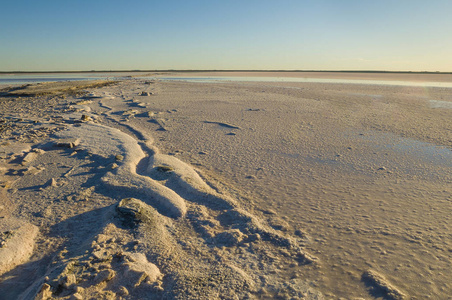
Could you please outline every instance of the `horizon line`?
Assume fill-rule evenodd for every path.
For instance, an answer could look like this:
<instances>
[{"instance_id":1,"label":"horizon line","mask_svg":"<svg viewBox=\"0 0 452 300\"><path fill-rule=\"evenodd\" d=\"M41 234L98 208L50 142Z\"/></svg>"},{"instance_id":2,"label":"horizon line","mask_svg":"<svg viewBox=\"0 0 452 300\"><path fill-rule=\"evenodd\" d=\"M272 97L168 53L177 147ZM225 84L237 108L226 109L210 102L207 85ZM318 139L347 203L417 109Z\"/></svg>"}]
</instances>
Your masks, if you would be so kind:
<instances>
[{"instance_id":1,"label":"horizon line","mask_svg":"<svg viewBox=\"0 0 452 300\"><path fill-rule=\"evenodd\" d=\"M134 69L132 70L84 70L48 71L0 71L0 74L31 74L54 73L116 73L139 72L153 73L158 72L183 72L188 73L193 72L301 72L308 72L329 73L327 72L336 73L385 73L408 74L452 74L452 71L449 72L445 71L396 71L374 70L284 70L286 69L278 70L258 70L254 69L250 70L246 69L226 69L222 70L212 69L168 69L142 70Z\"/></svg>"}]
</instances>

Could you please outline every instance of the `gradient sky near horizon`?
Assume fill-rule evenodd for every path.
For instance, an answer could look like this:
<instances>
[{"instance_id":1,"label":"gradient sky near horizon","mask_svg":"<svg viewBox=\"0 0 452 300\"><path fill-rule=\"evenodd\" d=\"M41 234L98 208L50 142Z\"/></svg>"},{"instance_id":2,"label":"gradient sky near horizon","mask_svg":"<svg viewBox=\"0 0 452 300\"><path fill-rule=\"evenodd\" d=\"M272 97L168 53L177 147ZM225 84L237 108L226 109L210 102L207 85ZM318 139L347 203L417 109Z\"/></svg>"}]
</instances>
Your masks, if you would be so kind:
<instances>
[{"instance_id":1,"label":"gradient sky near horizon","mask_svg":"<svg viewBox=\"0 0 452 300\"><path fill-rule=\"evenodd\" d=\"M11 1L1 0L0 5L0 71L100 70L201 69L221 69L354 70L452 71L452 1L448 0L282 0L278 1L270 0L183 0L150 1L92 0L63 1L59 0L26 1L20 0Z\"/></svg>"}]
</instances>

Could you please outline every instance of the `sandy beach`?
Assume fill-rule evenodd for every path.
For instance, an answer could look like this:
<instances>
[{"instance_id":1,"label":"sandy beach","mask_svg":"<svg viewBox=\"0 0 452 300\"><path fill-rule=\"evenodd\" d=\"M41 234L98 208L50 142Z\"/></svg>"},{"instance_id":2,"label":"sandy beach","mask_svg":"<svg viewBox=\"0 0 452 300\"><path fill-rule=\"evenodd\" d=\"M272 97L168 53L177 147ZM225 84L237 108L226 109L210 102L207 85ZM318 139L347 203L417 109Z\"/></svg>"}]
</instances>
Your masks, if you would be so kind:
<instances>
[{"instance_id":1,"label":"sandy beach","mask_svg":"<svg viewBox=\"0 0 452 300\"><path fill-rule=\"evenodd\" d=\"M0 299L448 299L452 291L452 131L452 89L440 87L288 82L203 82L159 80L159 76L189 76L185 74L162 74L153 79L136 77L118 81L48 83L0 89ZM452 82L451 75L431 74L372 74L317 73L325 78ZM200 73L195 76L269 76L265 74ZM292 73L278 73L271 76L308 76Z\"/></svg>"}]
</instances>

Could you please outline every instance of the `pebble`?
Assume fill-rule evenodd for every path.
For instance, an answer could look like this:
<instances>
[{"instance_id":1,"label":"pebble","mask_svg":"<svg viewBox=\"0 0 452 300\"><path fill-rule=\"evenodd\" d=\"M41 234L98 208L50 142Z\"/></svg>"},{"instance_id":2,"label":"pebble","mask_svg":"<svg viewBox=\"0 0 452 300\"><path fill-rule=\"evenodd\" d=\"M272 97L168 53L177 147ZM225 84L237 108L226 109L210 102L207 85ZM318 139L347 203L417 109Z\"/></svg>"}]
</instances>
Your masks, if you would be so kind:
<instances>
[{"instance_id":1,"label":"pebble","mask_svg":"<svg viewBox=\"0 0 452 300\"><path fill-rule=\"evenodd\" d=\"M69 139L61 140L57 141L56 146L58 147L69 148L73 148L77 147L80 143L82 141L78 138L74 138L76 139Z\"/></svg>"},{"instance_id":2,"label":"pebble","mask_svg":"<svg viewBox=\"0 0 452 300\"><path fill-rule=\"evenodd\" d=\"M239 244L240 242L248 237L246 236L237 229L230 229L232 230L225 231L220 233L215 236L215 241L216 239L217 243L222 244L226 246L233 246Z\"/></svg>"},{"instance_id":3,"label":"pebble","mask_svg":"<svg viewBox=\"0 0 452 300\"><path fill-rule=\"evenodd\" d=\"M23 165L24 165L28 164L34 160L38 157L38 153L34 152L28 152L30 153L26 154L21 163Z\"/></svg>"},{"instance_id":4,"label":"pebble","mask_svg":"<svg viewBox=\"0 0 452 300\"><path fill-rule=\"evenodd\" d=\"M109 281L109 280L113 279L114 276L115 278L116 272L111 269L107 269L102 271L97 274L94 280L96 283L97 284L101 283L105 281Z\"/></svg>"},{"instance_id":5,"label":"pebble","mask_svg":"<svg viewBox=\"0 0 452 300\"><path fill-rule=\"evenodd\" d=\"M30 151L38 154L44 154L45 152L45 150L37 148L33 149Z\"/></svg>"},{"instance_id":6,"label":"pebble","mask_svg":"<svg viewBox=\"0 0 452 300\"><path fill-rule=\"evenodd\" d=\"M55 187L57 186L57 182L55 178L51 178L48 182L47 186Z\"/></svg>"},{"instance_id":7,"label":"pebble","mask_svg":"<svg viewBox=\"0 0 452 300\"><path fill-rule=\"evenodd\" d=\"M70 300L82 300L84 299L82 295L78 293L73 294L70 298Z\"/></svg>"},{"instance_id":8,"label":"pebble","mask_svg":"<svg viewBox=\"0 0 452 300\"><path fill-rule=\"evenodd\" d=\"M84 122L92 121L92 118L84 114L83 114L81 118L81 121Z\"/></svg>"},{"instance_id":9,"label":"pebble","mask_svg":"<svg viewBox=\"0 0 452 300\"><path fill-rule=\"evenodd\" d=\"M37 295L34 299L37 300L44 300L49 299L52 295L51 288L49 284L45 283L44 283L41 288L41 289Z\"/></svg>"},{"instance_id":10,"label":"pebble","mask_svg":"<svg viewBox=\"0 0 452 300\"><path fill-rule=\"evenodd\" d=\"M129 292L126 287L122 286L119 289L118 295L119 294L121 296L128 296L129 294Z\"/></svg>"},{"instance_id":11,"label":"pebble","mask_svg":"<svg viewBox=\"0 0 452 300\"><path fill-rule=\"evenodd\" d=\"M314 263L318 261L318 258L301 250L297 253L299 263L303 265Z\"/></svg>"},{"instance_id":12,"label":"pebble","mask_svg":"<svg viewBox=\"0 0 452 300\"><path fill-rule=\"evenodd\" d=\"M76 284L76 278L74 274L68 274L68 275L61 278L60 277L59 284L62 286L67 289L69 289L74 285Z\"/></svg>"}]
</instances>

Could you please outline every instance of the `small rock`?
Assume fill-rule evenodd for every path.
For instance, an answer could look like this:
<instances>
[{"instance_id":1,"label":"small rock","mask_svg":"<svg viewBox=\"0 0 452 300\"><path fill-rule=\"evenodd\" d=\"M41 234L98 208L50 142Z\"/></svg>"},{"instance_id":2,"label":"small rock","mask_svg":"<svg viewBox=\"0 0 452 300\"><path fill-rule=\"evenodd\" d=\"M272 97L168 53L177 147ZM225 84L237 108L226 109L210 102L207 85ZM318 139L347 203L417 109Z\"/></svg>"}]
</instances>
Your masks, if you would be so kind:
<instances>
[{"instance_id":1,"label":"small rock","mask_svg":"<svg viewBox=\"0 0 452 300\"><path fill-rule=\"evenodd\" d=\"M46 300L50 298L51 298L52 294L50 285L46 283L44 283L41 288L41 289L35 298L35 300Z\"/></svg>"},{"instance_id":2,"label":"small rock","mask_svg":"<svg viewBox=\"0 0 452 300\"><path fill-rule=\"evenodd\" d=\"M107 235L103 234L98 234L96 238L97 243L102 244L102 243L106 243L111 237Z\"/></svg>"},{"instance_id":3,"label":"small rock","mask_svg":"<svg viewBox=\"0 0 452 300\"><path fill-rule=\"evenodd\" d=\"M275 218L274 218L269 221L269 225L274 229L279 231L283 231L287 232L289 230L290 226L287 222L281 219Z\"/></svg>"},{"instance_id":4,"label":"small rock","mask_svg":"<svg viewBox=\"0 0 452 300\"><path fill-rule=\"evenodd\" d=\"M258 241L262 239L259 233L256 233L249 235L247 241L248 242L253 242Z\"/></svg>"},{"instance_id":5,"label":"small rock","mask_svg":"<svg viewBox=\"0 0 452 300\"><path fill-rule=\"evenodd\" d=\"M157 171L166 173L167 172L172 172L173 170L174 169L169 166L163 165L161 166L157 166L156 169Z\"/></svg>"},{"instance_id":6,"label":"small rock","mask_svg":"<svg viewBox=\"0 0 452 300\"><path fill-rule=\"evenodd\" d=\"M152 95L152 93L144 91L142 91L140 95L143 96L148 96Z\"/></svg>"},{"instance_id":7,"label":"small rock","mask_svg":"<svg viewBox=\"0 0 452 300\"><path fill-rule=\"evenodd\" d=\"M129 294L129 292L126 287L122 286L118 288L120 289L119 290L118 294L121 296L128 296Z\"/></svg>"},{"instance_id":8,"label":"small rock","mask_svg":"<svg viewBox=\"0 0 452 300\"><path fill-rule=\"evenodd\" d=\"M307 233L301 230L298 229L294 231L294 234L297 236L304 238L307 236Z\"/></svg>"},{"instance_id":9,"label":"small rock","mask_svg":"<svg viewBox=\"0 0 452 300\"><path fill-rule=\"evenodd\" d=\"M153 289L158 292L163 292L164 290L163 286L162 288L162 282L160 281L156 281L158 282L154 282L152 285L152 289Z\"/></svg>"},{"instance_id":10,"label":"small rock","mask_svg":"<svg viewBox=\"0 0 452 300\"><path fill-rule=\"evenodd\" d=\"M289 251L283 248L282 247L279 251L282 255L286 257L290 257L290 255Z\"/></svg>"},{"instance_id":11,"label":"small rock","mask_svg":"<svg viewBox=\"0 0 452 300\"><path fill-rule=\"evenodd\" d=\"M90 118L92 117L85 115L81 115L83 116L79 119L83 122L86 122L94 120Z\"/></svg>"},{"instance_id":12,"label":"small rock","mask_svg":"<svg viewBox=\"0 0 452 300\"><path fill-rule=\"evenodd\" d=\"M81 118L81 121L84 122L92 121L92 118L84 114L83 114Z\"/></svg>"},{"instance_id":13,"label":"small rock","mask_svg":"<svg viewBox=\"0 0 452 300\"><path fill-rule=\"evenodd\" d=\"M69 274L65 276L60 278L58 282L59 284L60 285L67 289L71 289L76 283L76 278L74 274Z\"/></svg>"},{"instance_id":14,"label":"small rock","mask_svg":"<svg viewBox=\"0 0 452 300\"><path fill-rule=\"evenodd\" d=\"M97 274L94 280L95 284L99 284L103 282L109 281L115 277L116 273L114 270L110 269L107 269L102 271Z\"/></svg>"},{"instance_id":15,"label":"small rock","mask_svg":"<svg viewBox=\"0 0 452 300\"><path fill-rule=\"evenodd\" d=\"M134 109L130 109L125 111L121 114L124 116L133 116L139 113L139 111Z\"/></svg>"},{"instance_id":16,"label":"small rock","mask_svg":"<svg viewBox=\"0 0 452 300\"><path fill-rule=\"evenodd\" d=\"M77 201L88 201L95 189L95 186L91 186L91 187L84 189L81 190L78 194L74 196L74 200Z\"/></svg>"},{"instance_id":17,"label":"small rock","mask_svg":"<svg viewBox=\"0 0 452 300\"><path fill-rule=\"evenodd\" d=\"M97 251L93 251L93 253L92 254L95 259L103 261L104 260L108 259L109 255L108 253L103 250L99 250Z\"/></svg>"},{"instance_id":18,"label":"small rock","mask_svg":"<svg viewBox=\"0 0 452 300\"><path fill-rule=\"evenodd\" d=\"M48 183L47 186L55 187L57 186L57 182L55 178L51 178Z\"/></svg>"},{"instance_id":19,"label":"small rock","mask_svg":"<svg viewBox=\"0 0 452 300\"><path fill-rule=\"evenodd\" d=\"M275 211L271 209L267 209L262 211L264 214L271 215L275 215L277 214L276 211Z\"/></svg>"},{"instance_id":20,"label":"small rock","mask_svg":"<svg viewBox=\"0 0 452 300\"><path fill-rule=\"evenodd\" d=\"M149 262L144 254L140 253L128 253L124 255L125 265L125 271L123 275L126 277L133 287L137 287L144 281L152 282L156 282L162 275L160 271L156 265Z\"/></svg>"},{"instance_id":21,"label":"small rock","mask_svg":"<svg viewBox=\"0 0 452 300\"><path fill-rule=\"evenodd\" d=\"M81 140L77 138L73 138L75 139L64 139L57 141L56 145L57 147L70 148L74 148L78 146L79 145Z\"/></svg>"},{"instance_id":22,"label":"small rock","mask_svg":"<svg viewBox=\"0 0 452 300\"><path fill-rule=\"evenodd\" d=\"M125 198L120 201L116 208L117 212L118 212L122 220L124 225L132 227L138 226L137 225L142 222L150 224L153 224L154 220L154 213L152 208L148 207L145 203L140 200L133 198Z\"/></svg>"},{"instance_id":23,"label":"small rock","mask_svg":"<svg viewBox=\"0 0 452 300\"><path fill-rule=\"evenodd\" d=\"M84 299L82 295L78 293L73 293L75 294L71 295L70 300L82 300Z\"/></svg>"},{"instance_id":24,"label":"small rock","mask_svg":"<svg viewBox=\"0 0 452 300\"><path fill-rule=\"evenodd\" d=\"M116 161L122 161L124 158L124 156L119 154L115 156Z\"/></svg>"},{"instance_id":25,"label":"small rock","mask_svg":"<svg viewBox=\"0 0 452 300\"><path fill-rule=\"evenodd\" d=\"M135 217L135 215L139 213L141 209L142 203L140 200L133 198L125 198L120 201L117 207L117 211L124 215L128 215Z\"/></svg>"},{"instance_id":26,"label":"small rock","mask_svg":"<svg viewBox=\"0 0 452 300\"><path fill-rule=\"evenodd\" d=\"M242 241L245 237L241 231L237 229L233 229L217 234L215 238L217 242L222 244L226 246L231 246L236 245Z\"/></svg>"},{"instance_id":27,"label":"small rock","mask_svg":"<svg viewBox=\"0 0 452 300\"><path fill-rule=\"evenodd\" d=\"M23 165L24 165L28 164L34 160L38 157L38 153L34 152L29 152L23 159L21 163Z\"/></svg>"},{"instance_id":28,"label":"small rock","mask_svg":"<svg viewBox=\"0 0 452 300\"><path fill-rule=\"evenodd\" d=\"M37 148L33 149L30 151L38 154L44 154L45 152L45 150Z\"/></svg>"},{"instance_id":29,"label":"small rock","mask_svg":"<svg viewBox=\"0 0 452 300\"><path fill-rule=\"evenodd\" d=\"M297 253L298 260L300 264L305 265L314 263L318 261L318 258L312 255L301 250Z\"/></svg>"}]
</instances>

